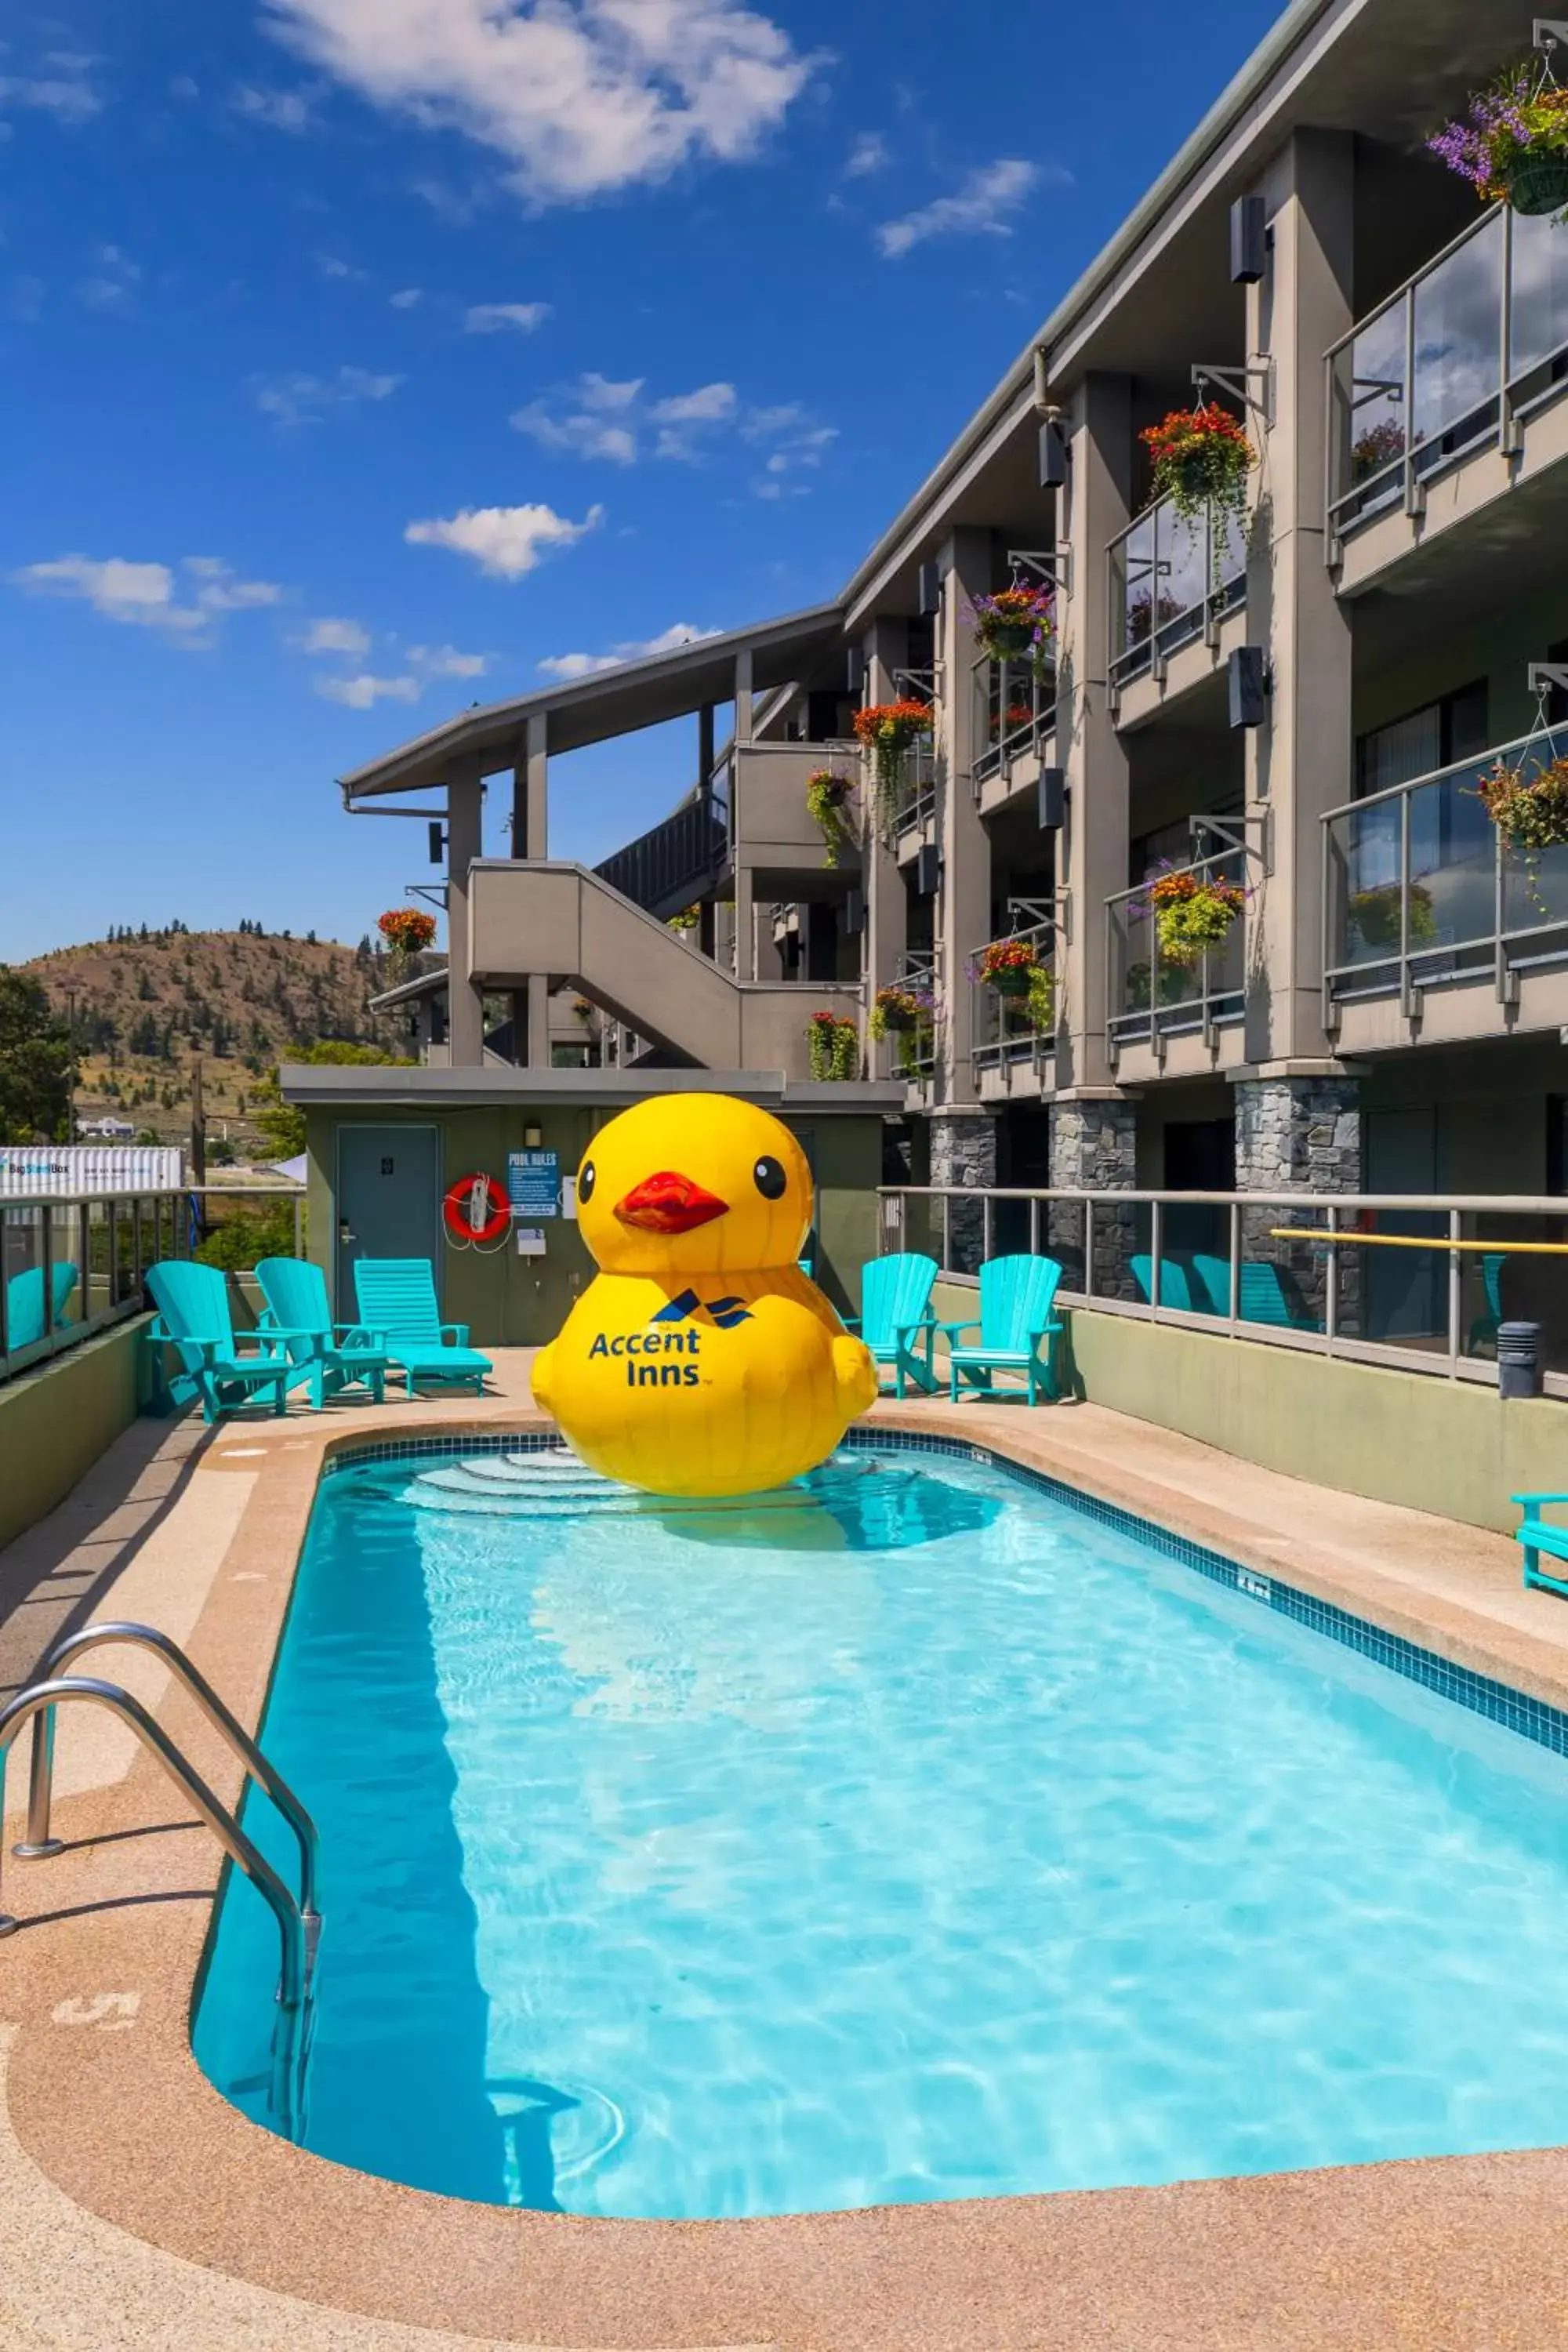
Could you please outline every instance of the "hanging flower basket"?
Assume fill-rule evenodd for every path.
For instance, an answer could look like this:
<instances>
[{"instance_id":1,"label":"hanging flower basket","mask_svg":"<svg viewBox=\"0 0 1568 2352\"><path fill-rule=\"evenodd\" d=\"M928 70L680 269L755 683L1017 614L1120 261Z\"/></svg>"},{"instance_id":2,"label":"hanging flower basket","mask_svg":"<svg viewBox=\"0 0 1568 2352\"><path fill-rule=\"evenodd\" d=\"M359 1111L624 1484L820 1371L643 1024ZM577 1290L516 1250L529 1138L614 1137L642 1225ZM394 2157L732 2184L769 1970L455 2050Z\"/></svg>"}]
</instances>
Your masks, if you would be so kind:
<instances>
[{"instance_id":1,"label":"hanging flower basket","mask_svg":"<svg viewBox=\"0 0 1568 2352\"><path fill-rule=\"evenodd\" d=\"M1247 475L1257 463L1257 451L1240 422L1225 411L1203 402L1194 409L1171 411L1160 425L1143 429L1140 436L1150 452L1152 464L1152 504L1168 497L1179 520L1191 526L1212 515L1239 525L1247 509ZM1210 530L1210 594L1216 594L1221 587L1227 536L1226 528Z\"/></svg>"},{"instance_id":2,"label":"hanging flower basket","mask_svg":"<svg viewBox=\"0 0 1568 2352\"><path fill-rule=\"evenodd\" d=\"M1185 967L1196 962L1206 950L1223 945L1246 901L1242 887L1230 881L1203 877L1189 869L1172 869L1157 877L1149 894L1161 958L1168 964Z\"/></svg>"},{"instance_id":3,"label":"hanging flower basket","mask_svg":"<svg viewBox=\"0 0 1568 2352\"><path fill-rule=\"evenodd\" d=\"M1568 214L1568 92L1554 83L1547 63L1529 61L1512 67L1486 89L1472 96L1466 114L1443 125L1426 142L1430 151L1475 187L1481 202L1507 201L1515 212L1533 217Z\"/></svg>"},{"instance_id":4,"label":"hanging flower basket","mask_svg":"<svg viewBox=\"0 0 1568 2352\"><path fill-rule=\"evenodd\" d=\"M1043 584L1033 584L1016 579L1007 588L974 599L970 609L975 642L990 658L1010 662L1028 658L1037 669L1046 664L1055 635L1055 591Z\"/></svg>"},{"instance_id":5,"label":"hanging flower basket","mask_svg":"<svg viewBox=\"0 0 1568 2352\"><path fill-rule=\"evenodd\" d=\"M859 1042L858 1023L851 1016L839 1016L823 1009L812 1014L807 1030L810 1075L815 1082L850 1082L859 1076Z\"/></svg>"},{"instance_id":6,"label":"hanging flower basket","mask_svg":"<svg viewBox=\"0 0 1568 2352\"><path fill-rule=\"evenodd\" d=\"M1031 979L1039 962L1034 943L1020 939L992 942L982 950L973 971L977 983L990 986L1004 997L1025 998L1029 992Z\"/></svg>"},{"instance_id":7,"label":"hanging flower basket","mask_svg":"<svg viewBox=\"0 0 1568 2352\"><path fill-rule=\"evenodd\" d=\"M822 834L825 846L825 865L830 868L838 866L841 850L851 838L842 813L852 787L852 779L829 770L818 770L808 776L806 787L806 809Z\"/></svg>"},{"instance_id":8,"label":"hanging flower basket","mask_svg":"<svg viewBox=\"0 0 1568 2352\"><path fill-rule=\"evenodd\" d=\"M916 742L930 735L933 718L930 706L907 698L886 704L866 706L854 715L855 736L872 753L877 829L885 842L890 841L895 827L907 754Z\"/></svg>"},{"instance_id":9,"label":"hanging flower basket","mask_svg":"<svg viewBox=\"0 0 1568 2352\"><path fill-rule=\"evenodd\" d=\"M700 908L694 905L680 910L666 919L667 929L684 933L696 929L700 923Z\"/></svg>"},{"instance_id":10,"label":"hanging flower basket","mask_svg":"<svg viewBox=\"0 0 1568 2352\"><path fill-rule=\"evenodd\" d=\"M1568 846L1568 756L1554 758L1527 779L1522 765L1500 764L1479 780L1478 793L1498 831L1509 846L1533 859L1548 850Z\"/></svg>"},{"instance_id":11,"label":"hanging flower basket","mask_svg":"<svg viewBox=\"0 0 1568 2352\"><path fill-rule=\"evenodd\" d=\"M1370 949L1398 948L1401 937L1400 887L1396 883L1374 887L1352 895L1349 902L1349 917L1363 945ZM1424 885L1412 883L1408 895L1410 942L1426 944L1437 937L1437 925L1430 894Z\"/></svg>"},{"instance_id":12,"label":"hanging flower basket","mask_svg":"<svg viewBox=\"0 0 1568 2352\"><path fill-rule=\"evenodd\" d=\"M913 1030L917 1026L921 1011L921 1000L914 991L896 986L889 986L879 990L874 1000L869 1025L872 1037L879 1040L889 1034Z\"/></svg>"},{"instance_id":13,"label":"hanging flower basket","mask_svg":"<svg viewBox=\"0 0 1568 2352\"><path fill-rule=\"evenodd\" d=\"M401 985L408 976L415 959L431 947L437 932L435 916L414 907L385 910L377 919L377 928L387 946L388 976L394 988Z\"/></svg>"}]
</instances>

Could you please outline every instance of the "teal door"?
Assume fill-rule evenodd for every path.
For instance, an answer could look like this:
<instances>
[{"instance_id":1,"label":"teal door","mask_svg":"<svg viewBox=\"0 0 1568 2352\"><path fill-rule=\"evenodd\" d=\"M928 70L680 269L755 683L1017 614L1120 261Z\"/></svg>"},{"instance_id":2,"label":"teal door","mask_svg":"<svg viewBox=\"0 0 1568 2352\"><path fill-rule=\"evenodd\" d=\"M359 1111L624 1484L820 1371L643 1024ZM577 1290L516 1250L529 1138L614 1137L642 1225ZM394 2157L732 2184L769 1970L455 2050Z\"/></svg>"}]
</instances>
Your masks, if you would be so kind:
<instances>
[{"instance_id":1,"label":"teal door","mask_svg":"<svg viewBox=\"0 0 1568 2352\"><path fill-rule=\"evenodd\" d=\"M359 1258L426 1258L434 1265L438 1296L443 1272L440 1222L441 1161L439 1132L432 1126L398 1124L376 1126L343 1125L338 1129L334 1313L342 1320L356 1313L353 1265Z\"/></svg>"}]
</instances>

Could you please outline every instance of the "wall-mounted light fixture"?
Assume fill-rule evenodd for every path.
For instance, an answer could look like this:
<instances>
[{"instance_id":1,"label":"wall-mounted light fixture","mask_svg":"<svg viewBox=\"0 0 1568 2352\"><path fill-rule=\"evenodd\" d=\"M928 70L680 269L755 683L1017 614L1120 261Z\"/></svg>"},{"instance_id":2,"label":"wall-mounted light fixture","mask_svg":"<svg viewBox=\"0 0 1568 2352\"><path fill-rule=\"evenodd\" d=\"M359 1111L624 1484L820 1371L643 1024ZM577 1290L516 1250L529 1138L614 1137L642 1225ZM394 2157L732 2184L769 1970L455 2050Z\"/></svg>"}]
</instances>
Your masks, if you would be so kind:
<instances>
[{"instance_id":1,"label":"wall-mounted light fixture","mask_svg":"<svg viewBox=\"0 0 1568 2352\"><path fill-rule=\"evenodd\" d=\"M864 894L858 890L850 890L846 896L844 906L844 929L847 937L859 937L865 929L866 905Z\"/></svg>"},{"instance_id":2,"label":"wall-mounted light fixture","mask_svg":"<svg viewBox=\"0 0 1568 2352\"><path fill-rule=\"evenodd\" d=\"M935 615L940 610L942 598L942 569L935 560L920 564L918 577L918 612L922 616Z\"/></svg>"},{"instance_id":3,"label":"wall-mounted light fixture","mask_svg":"<svg viewBox=\"0 0 1568 2352\"><path fill-rule=\"evenodd\" d=\"M1065 821L1066 771L1058 766L1047 766L1040 771L1037 795L1037 821L1040 831L1059 831Z\"/></svg>"},{"instance_id":4,"label":"wall-mounted light fixture","mask_svg":"<svg viewBox=\"0 0 1568 2352\"><path fill-rule=\"evenodd\" d=\"M858 695L863 688L866 672L866 664L863 647L857 643L847 648L846 657L846 690L852 695Z\"/></svg>"},{"instance_id":5,"label":"wall-mounted light fixture","mask_svg":"<svg viewBox=\"0 0 1568 2352\"><path fill-rule=\"evenodd\" d=\"M1261 281L1267 270L1268 229L1265 201L1261 195L1250 194L1240 197L1232 205L1229 214L1229 243L1230 278L1234 284L1254 284Z\"/></svg>"},{"instance_id":6,"label":"wall-mounted light fixture","mask_svg":"<svg viewBox=\"0 0 1568 2352\"><path fill-rule=\"evenodd\" d=\"M446 830L440 820L432 820L428 826L428 856L430 865L438 866L444 863L446 846Z\"/></svg>"},{"instance_id":7,"label":"wall-mounted light fixture","mask_svg":"<svg viewBox=\"0 0 1568 2352\"><path fill-rule=\"evenodd\" d=\"M1255 728L1265 724L1269 681L1264 648L1249 645L1235 648L1227 662L1228 722L1232 730Z\"/></svg>"},{"instance_id":8,"label":"wall-mounted light fixture","mask_svg":"<svg viewBox=\"0 0 1568 2352\"><path fill-rule=\"evenodd\" d=\"M542 1130L541 1126L533 1121L525 1124L523 1134L524 1149L536 1150L542 1146Z\"/></svg>"},{"instance_id":9,"label":"wall-mounted light fixture","mask_svg":"<svg viewBox=\"0 0 1568 2352\"><path fill-rule=\"evenodd\" d=\"M915 873L915 887L917 897L932 898L938 889L941 868L939 850L933 843L921 846L917 855Z\"/></svg>"}]
</instances>

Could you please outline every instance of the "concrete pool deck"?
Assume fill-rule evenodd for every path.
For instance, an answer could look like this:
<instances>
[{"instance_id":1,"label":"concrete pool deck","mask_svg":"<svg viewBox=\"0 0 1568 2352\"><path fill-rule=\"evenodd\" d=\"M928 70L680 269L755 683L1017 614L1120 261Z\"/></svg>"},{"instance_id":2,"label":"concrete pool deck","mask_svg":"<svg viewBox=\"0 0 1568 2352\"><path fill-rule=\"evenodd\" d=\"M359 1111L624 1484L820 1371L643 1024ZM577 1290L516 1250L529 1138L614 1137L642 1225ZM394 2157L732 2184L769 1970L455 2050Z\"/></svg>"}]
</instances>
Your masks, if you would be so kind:
<instances>
[{"instance_id":1,"label":"concrete pool deck","mask_svg":"<svg viewBox=\"0 0 1568 2352\"><path fill-rule=\"evenodd\" d=\"M4 1860L5 1903L25 1924L0 1949L0 2340L10 2352L421 2352L491 2347L523 2352L1542 2352L1568 2342L1567 2149L740 2222L593 2221L447 2200L330 2165L253 2127L209 2086L190 2056L188 2015L217 1877L218 1850L158 1769L108 1717L79 1707L61 1715L57 1828L68 1851L47 1865ZM256 1721L324 1451L343 1440L539 1425L521 1352L498 1356L496 1394L199 1425L142 1423L120 1439L60 1508L0 1554L0 1685L16 1685L62 1626L139 1615L179 1637L246 1722ZM1517 1546L1470 1528L1308 1486L1098 1408L952 1407L926 1402L879 1406L875 1418L984 1443L1533 1695L1568 1708L1568 1603L1521 1588ZM234 1764L153 1662L117 1651L84 1666L137 1689L226 1800L237 1793ZM11 1772L8 1845L26 1775Z\"/></svg>"}]
</instances>

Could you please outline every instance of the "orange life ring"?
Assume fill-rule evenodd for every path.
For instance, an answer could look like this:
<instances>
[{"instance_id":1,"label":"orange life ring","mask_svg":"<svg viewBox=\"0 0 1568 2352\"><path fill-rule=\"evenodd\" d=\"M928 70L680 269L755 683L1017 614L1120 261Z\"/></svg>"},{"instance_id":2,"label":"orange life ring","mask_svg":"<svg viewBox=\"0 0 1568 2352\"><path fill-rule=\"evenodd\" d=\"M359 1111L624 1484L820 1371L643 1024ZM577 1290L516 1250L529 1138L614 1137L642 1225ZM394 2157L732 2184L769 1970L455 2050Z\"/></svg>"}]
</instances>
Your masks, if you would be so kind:
<instances>
[{"instance_id":1,"label":"orange life ring","mask_svg":"<svg viewBox=\"0 0 1568 2352\"><path fill-rule=\"evenodd\" d=\"M508 1227L510 1213L507 1196L493 1178L484 1171L476 1171L458 1180L447 1190L443 1202L443 1215L447 1233L458 1244L484 1244L495 1241Z\"/></svg>"}]
</instances>

